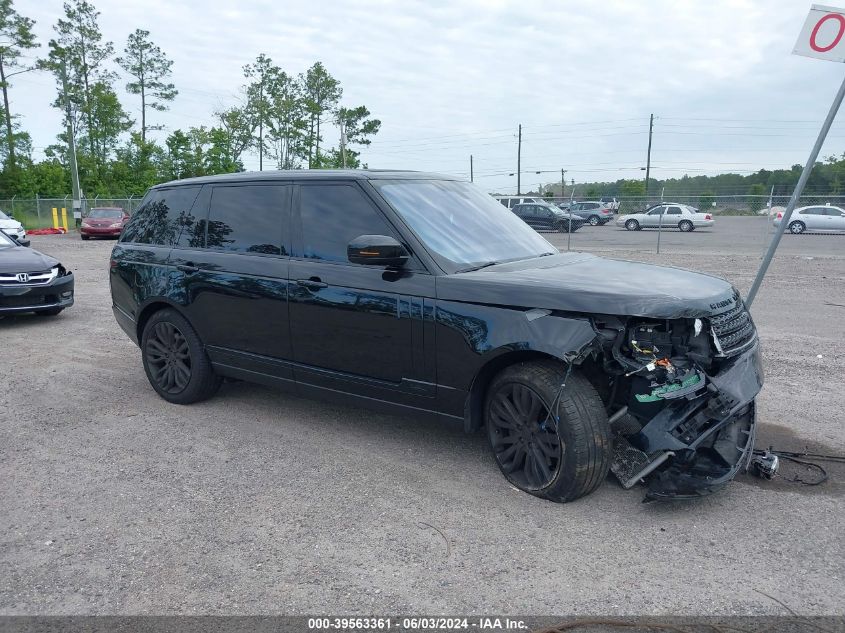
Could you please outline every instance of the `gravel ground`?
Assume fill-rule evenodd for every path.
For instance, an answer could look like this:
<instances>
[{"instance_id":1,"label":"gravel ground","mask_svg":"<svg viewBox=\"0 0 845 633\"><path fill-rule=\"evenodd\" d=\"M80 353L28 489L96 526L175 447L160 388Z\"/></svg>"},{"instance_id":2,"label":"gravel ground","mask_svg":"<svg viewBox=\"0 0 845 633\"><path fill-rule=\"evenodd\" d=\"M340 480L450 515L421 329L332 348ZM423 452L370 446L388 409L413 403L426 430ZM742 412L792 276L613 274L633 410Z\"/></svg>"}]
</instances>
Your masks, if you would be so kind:
<instances>
[{"instance_id":1,"label":"gravel ground","mask_svg":"<svg viewBox=\"0 0 845 633\"><path fill-rule=\"evenodd\" d=\"M0 552L0 614L455 614L459 613L582 614L785 614L772 595L802 615L844 614L843 521L845 514L845 468L830 466L831 480L819 487L741 477L722 493L692 503L642 504L642 490L625 491L611 478L595 493L573 504L557 505L514 491L499 474L481 435L465 436L458 428L299 399L245 383L226 384L215 399L189 408L168 404L156 396L145 379L138 352L112 319L106 273L111 242L82 242L74 236L34 236L33 247L58 257L76 273L77 305L56 318L24 316L0 320ZM759 397L760 444L785 449L845 453L845 236L788 236L753 309L764 347L768 383ZM750 286L764 242L757 218L725 218L712 231L668 236L664 256L652 254L656 233L629 233L611 226L584 228L572 237L579 247L620 257L667 263L725 275L744 292ZM565 249L566 235L550 237ZM787 475L811 476L790 468Z\"/></svg>"}]
</instances>

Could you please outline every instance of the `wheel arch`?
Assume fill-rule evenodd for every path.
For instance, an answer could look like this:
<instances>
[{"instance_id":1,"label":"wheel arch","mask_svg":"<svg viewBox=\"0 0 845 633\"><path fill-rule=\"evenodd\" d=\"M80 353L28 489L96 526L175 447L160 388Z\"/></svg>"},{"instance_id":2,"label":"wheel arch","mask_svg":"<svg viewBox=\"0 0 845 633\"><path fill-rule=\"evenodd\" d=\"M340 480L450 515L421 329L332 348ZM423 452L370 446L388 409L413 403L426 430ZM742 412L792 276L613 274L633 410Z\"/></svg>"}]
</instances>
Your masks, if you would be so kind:
<instances>
[{"instance_id":1,"label":"wheel arch","mask_svg":"<svg viewBox=\"0 0 845 633\"><path fill-rule=\"evenodd\" d=\"M136 323L136 334L139 347L140 346L144 328L149 319L157 312L163 309L170 308L174 309L187 319L187 317L181 309L179 305L169 300L162 297L150 299L139 311Z\"/></svg>"},{"instance_id":2,"label":"wheel arch","mask_svg":"<svg viewBox=\"0 0 845 633\"><path fill-rule=\"evenodd\" d=\"M465 404L464 423L464 430L469 433L482 427L484 412L484 405L489 385L498 373L509 367L521 363L542 360L550 360L565 363L563 359L549 353L537 350L510 350L502 353L488 360L478 371L473 379Z\"/></svg>"}]
</instances>

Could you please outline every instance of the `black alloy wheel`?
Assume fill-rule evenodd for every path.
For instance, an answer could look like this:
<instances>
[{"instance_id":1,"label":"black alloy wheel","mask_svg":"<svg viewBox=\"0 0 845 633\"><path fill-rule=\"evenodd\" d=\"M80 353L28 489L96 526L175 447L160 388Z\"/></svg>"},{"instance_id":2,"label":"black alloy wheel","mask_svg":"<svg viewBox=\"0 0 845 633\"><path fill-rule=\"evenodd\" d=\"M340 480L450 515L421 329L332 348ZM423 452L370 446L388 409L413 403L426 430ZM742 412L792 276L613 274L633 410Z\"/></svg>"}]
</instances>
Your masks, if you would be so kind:
<instances>
[{"instance_id":1,"label":"black alloy wheel","mask_svg":"<svg viewBox=\"0 0 845 633\"><path fill-rule=\"evenodd\" d=\"M223 378L215 372L202 342L190 322L175 309L166 308L154 313L144 325L140 343L143 365L150 384L163 399L176 404L188 404L207 399L217 393Z\"/></svg>"},{"instance_id":2,"label":"black alloy wheel","mask_svg":"<svg viewBox=\"0 0 845 633\"><path fill-rule=\"evenodd\" d=\"M503 473L525 490L538 490L551 484L559 471L562 459L563 447L555 427L555 422L549 414L549 409L539 394L528 386L517 383L504 384L493 394L490 406L489 432L495 458Z\"/></svg>"},{"instance_id":3,"label":"black alloy wheel","mask_svg":"<svg viewBox=\"0 0 845 633\"><path fill-rule=\"evenodd\" d=\"M183 392L190 381L192 373L192 367L190 350L186 339L176 326L169 322L158 322L153 328L145 343L144 352L152 380L159 389L165 393L174 395Z\"/></svg>"},{"instance_id":4,"label":"black alloy wheel","mask_svg":"<svg viewBox=\"0 0 845 633\"><path fill-rule=\"evenodd\" d=\"M577 371L569 371L562 362L545 359L508 366L495 376L488 387L485 402L486 429L493 457L504 476L515 487L536 496L558 502L569 502L590 493L600 485L609 470L611 447L608 419L603 402L589 381Z\"/></svg>"}]
</instances>

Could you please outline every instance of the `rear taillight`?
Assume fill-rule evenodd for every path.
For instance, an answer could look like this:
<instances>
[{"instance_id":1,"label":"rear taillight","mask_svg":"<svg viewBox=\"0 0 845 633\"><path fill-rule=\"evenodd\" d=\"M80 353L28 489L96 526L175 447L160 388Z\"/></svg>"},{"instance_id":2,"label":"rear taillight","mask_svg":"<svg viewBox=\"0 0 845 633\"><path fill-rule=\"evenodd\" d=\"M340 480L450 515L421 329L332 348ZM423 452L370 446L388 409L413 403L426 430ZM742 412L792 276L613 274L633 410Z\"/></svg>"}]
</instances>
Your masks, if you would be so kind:
<instances>
[{"instance_id":1,"label":"rear taillight","mask_svg":"<svg viewBox=\"0 0 845 633\"><path fill-rule=\"evenodd\" d=\"M118 266L118 261L112 258L113 259L110 259L110 268L113 269L117 268Z\"/></svg>"},{"instance_id":2,"label":"rear taillight","mask_svg":"<svg viewBox=\"0 0 845 633\"><path fill-rule=\"evenodd\" d=\"M783 215L783 213L782 212L778 212L776 217L778 218L776 219L782 219Z\"/></svg>"},{"instance_id":3,"label":"rear taillight","mask_svg":"<svg viewBox=\"0 0 845 633\"><path fill-rule=\"evenodd\" d=\"M712 215L710 214L705 214L705 220L712 220Z\"/></svg>"}]
</instances>

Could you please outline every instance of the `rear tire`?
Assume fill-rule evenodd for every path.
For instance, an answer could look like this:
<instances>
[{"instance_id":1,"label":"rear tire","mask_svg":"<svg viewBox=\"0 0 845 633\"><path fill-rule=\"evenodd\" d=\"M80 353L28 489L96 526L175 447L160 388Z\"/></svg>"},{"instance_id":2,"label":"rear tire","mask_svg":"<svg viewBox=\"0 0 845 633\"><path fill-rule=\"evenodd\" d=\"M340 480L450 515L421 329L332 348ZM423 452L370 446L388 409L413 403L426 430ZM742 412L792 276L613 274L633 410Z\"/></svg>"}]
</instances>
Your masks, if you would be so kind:
<instances>
[{"instance_id":1,"label":"rear tire","mask_svg":"<svg viewBox=\"0 0 845 633\"><path fill-rule=\"evenodd\" d=\"M588 494L600 486L609 471L611 446L608 419L600 397L587 379L573 372L567 379L565 365L554 361L539 361L514 365L503 370L489 385L485 406L486 428L494 459L508 481L521 490L536 496L557 502L569 502ZM548 411L566 377L566 385L557 401L557 423Z\"/></svg>"},{"instance_id":2,"label":"rear tire","mask_svg":"<svg viewBox=\"0 0 845 633\"><path fill-rule=\"evenodd\" d=\"M588 220L589 224L592 226L597 226L599 225L601 221L599 217L595 215L591 215Z\"/></svg>"},{"instance_id":3,"label":"rear tire","mask_svg":"<svg viewBox=\"0 0 845 633\"><path fill-rule=\"evenodd\" d=\"M688 220L683 220L677 225L681 232L690 232L694 230L694 226L692 222Z\"/></svg>"},{"instance_id":4,"label":"rear tire","mask_svg":"<svg viewBox=\"0 0 845 633\"><path fill-rule=\"evenodd\" d=\"M90 238L90 236L84 234L80 234L81 239L84 240L89 240Z\"/></svg>"},{"instance_id":5,"label":"rear tire","mask_svg":"<svg viewBox=\"0 0 845 633\"><path fill-rule=\"evenodd\" d=\"M804 223L800 221L795 221L790 223L789 228L790 232L794 234L800 234L802 233L807 229Z\"/></svg>"},{"instance_id":6,"label":"rear tire","mask_svg":"<svg viewBox=\"0 0 845 633\"><path fill-rule=\"evenodd\" d=\"M195 331L188 321L174 309L166 308L155 313L145 324L141 340L142 360L145 372L151 385L163 399L176 404L188 404L208 399L218 391L222 378L215 373L202 343Z\"/></svg>"},{"instance_id":7,"label":"rear tire","mask_svg":"<svg viewBox=\"0 0 845 633\"><path fill-rule=\"evenodd\" d=\"M631 219L626 221L624 225L627 230L631 231L635 231L640 229L640 226L637 220Z\"/></svg>"}]
</instances>

